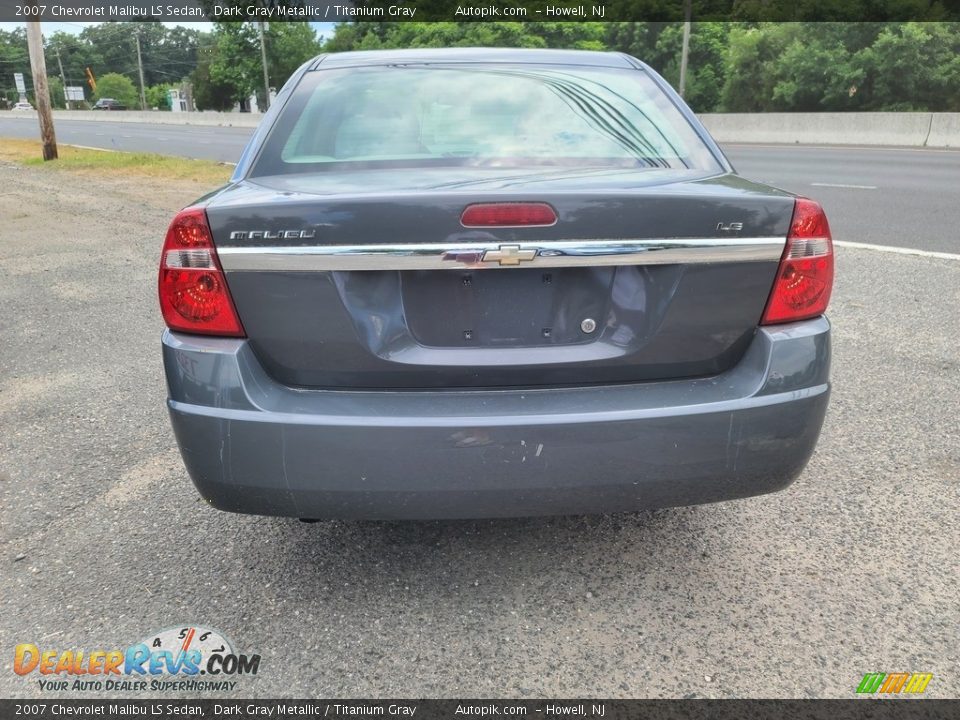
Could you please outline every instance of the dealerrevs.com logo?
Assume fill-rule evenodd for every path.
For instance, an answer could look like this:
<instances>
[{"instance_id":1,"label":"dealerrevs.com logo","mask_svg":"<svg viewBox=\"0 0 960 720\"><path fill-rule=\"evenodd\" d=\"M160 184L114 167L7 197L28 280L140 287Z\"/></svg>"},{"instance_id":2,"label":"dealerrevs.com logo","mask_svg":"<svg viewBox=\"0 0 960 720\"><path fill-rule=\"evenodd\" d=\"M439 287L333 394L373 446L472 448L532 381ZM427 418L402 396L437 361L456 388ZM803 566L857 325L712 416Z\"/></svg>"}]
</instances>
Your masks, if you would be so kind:
<instances>
[{"instance_id":1,"label":"dealerrevs.com logo","mask_svg":"<svg viewBox=\"0 0 960 720\"><path fill-rule=\"evenodd\" d=\"M218 631L195 626L184 626L164 630L150 635L125 649L91 650L43 648L33 643L21 643L16 646L13 670L18 676L35 677L42 691L91 691L114 692L168 691L228 691L236 688L238 676L249 676L258 674L261 658L260 654L243 654L235 652L232 643Z\"/></svg>"}]
</instances>

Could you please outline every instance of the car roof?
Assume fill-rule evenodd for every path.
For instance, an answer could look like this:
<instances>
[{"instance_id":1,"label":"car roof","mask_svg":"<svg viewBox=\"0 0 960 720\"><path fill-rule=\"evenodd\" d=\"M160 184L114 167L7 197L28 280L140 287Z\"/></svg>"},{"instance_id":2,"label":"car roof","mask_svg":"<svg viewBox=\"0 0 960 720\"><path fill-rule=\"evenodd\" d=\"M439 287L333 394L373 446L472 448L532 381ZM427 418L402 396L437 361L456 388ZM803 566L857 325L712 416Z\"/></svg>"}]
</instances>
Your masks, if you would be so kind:
<instances>
[{"instance_id":1,"label":"car roof","mask_svg":"<svg viewBox=\"0 0 960 720\"><path fill-rule=\"evenodd\" d=\"M578 50L504 48L423 48L419 49L408 49L342 52L318 56L311 65L310 69L367 65L438 63L502 63L583 65L619 68L636 68L642 66L639 62L622 53Z\"/></svg>"}]
</instances>

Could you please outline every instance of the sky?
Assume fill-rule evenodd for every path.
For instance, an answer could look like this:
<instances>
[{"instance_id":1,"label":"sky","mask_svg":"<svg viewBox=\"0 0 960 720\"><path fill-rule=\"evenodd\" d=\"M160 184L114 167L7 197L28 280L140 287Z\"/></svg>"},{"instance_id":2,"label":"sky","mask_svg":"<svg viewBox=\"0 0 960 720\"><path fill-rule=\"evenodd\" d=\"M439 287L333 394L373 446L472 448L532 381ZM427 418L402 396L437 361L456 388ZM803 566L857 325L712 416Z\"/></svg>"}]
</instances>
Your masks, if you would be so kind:
<instances>
[{"instance_id":1,"label":"sky","mask_svg":"<svg viewBox=\"0 0 960 720\"><path fill-rule=\"evenodd\" d=\"M94 22L42 22L42 29L45 35L49 35L59 31L74 34L79 34L85 26L101 24ZM312 26L319 37L331 37L335 23L311 22ZM201 30L210 30L210 22L164 22L163 24L169 27L181 26L186 27L191 27ZM0 29L10 31L18 27L23 27L26 23L18 22L0 22Z\"/></svg>"}]
</instances>

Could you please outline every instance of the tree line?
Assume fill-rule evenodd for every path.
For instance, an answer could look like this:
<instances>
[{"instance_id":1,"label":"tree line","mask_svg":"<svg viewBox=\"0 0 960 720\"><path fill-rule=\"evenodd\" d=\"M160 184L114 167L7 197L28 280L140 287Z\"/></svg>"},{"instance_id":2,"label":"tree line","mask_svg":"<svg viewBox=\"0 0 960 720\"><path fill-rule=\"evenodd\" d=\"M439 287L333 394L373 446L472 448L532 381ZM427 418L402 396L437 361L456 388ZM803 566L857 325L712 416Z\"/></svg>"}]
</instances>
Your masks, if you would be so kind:
<instances>
[{"instance_id":1,"label":"tree line","mask_svg":"<svg viewBox=\"0 0 960 720\"><path fill-rule=\"evenodd\" d=\"M693 22L685 97L696 112L839 111L960 111L960 22L749 22L705 21ZM258 31L254 23L212 23L208 32L153 23L107 23L84 28L78 35L57 32L44 39L54 104L63 105L59 65L69 85L84 85L89 100L111 96L132 107L139 107L139 80L135 46L139 37L148 107L166 107L166 89L189 81L198 109L225 110L263 90ZM322 52L388 48L478 46L569 48L622 51L646 61L676 86L679 81L682 22L402 22L339 23L330 38L320 41L308 23L270 23L265 38L270 84L278 88L302 62ZM10 100L16 100L12 73L24 72L30 86L25 33L22 29L0 33L0 90ZM84 79L87 66L97 75L98 92L93 94Z\"/></svg>"}]
</instances>

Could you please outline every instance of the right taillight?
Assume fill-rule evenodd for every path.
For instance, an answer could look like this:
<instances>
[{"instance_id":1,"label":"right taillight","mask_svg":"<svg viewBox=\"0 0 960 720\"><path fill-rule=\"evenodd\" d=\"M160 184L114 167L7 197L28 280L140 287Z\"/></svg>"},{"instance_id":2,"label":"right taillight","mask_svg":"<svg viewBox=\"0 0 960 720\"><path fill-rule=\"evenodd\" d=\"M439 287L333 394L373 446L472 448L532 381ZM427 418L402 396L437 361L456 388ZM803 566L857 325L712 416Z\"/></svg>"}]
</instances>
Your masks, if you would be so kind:
<instances>
[{"instance_id":1,"label":"right taillight","mask_svg":"<svg viewBox=\"0 0 960 720\"><path fill-rule=\"evenodd\" d=\"M825 312L831 296L834 274L834 258L831 234L826 216L820 204L810 199L801 197L796 199L792 220L786 244L761 323L765 325L797 321L819 316Z\"/></svg>"},{"instance_id":2,"label":"right taillight","mask_svg":"<svg viewBox=\"0 0 960 720\"><path fill-rule=\"evenodd\" d=\"M244 332L230 295L223 272L220 266L205 212L202 208L190 207L179 212L168 229L162 252L159 277L159 299L163 316L169 328L176 331L220 336L243 337Z\"/></svg>"}]
</instances>

